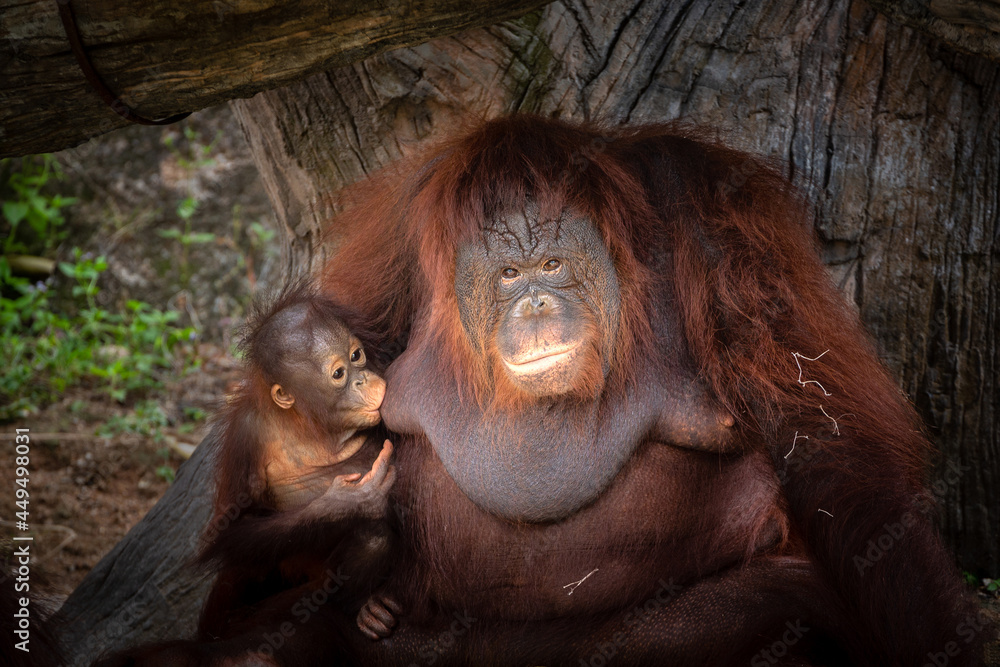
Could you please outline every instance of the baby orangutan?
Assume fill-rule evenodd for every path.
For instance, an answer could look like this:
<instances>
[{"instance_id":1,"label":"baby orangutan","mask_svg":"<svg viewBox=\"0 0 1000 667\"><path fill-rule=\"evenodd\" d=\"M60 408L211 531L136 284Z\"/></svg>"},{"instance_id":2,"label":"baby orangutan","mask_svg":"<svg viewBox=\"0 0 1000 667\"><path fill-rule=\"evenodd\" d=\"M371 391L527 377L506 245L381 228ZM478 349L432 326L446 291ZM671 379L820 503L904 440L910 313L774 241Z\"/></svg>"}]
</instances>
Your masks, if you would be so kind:
<instances>
[{"instance_id":1,"label":"baby orangutan","mask_svg":"<svg viewBox=\"0 0 1000 667\"><path fill-rule=\"evenodd\" d=\"M375 428L386 385L380 376L366 368L366 356L360 340L348 330L336 306L305 284L288 289L269 307L256 309L241 345L248 373L218 423L217 484L213 516L200 560L218 567L219 575L203 609L198 633L209 640L233 635L243 613L266 603L266 598L299 587L307 591L321 584L332 568L365 574L344 579L372 581L371 574L383 567L390 538L387 494L397 475L390 461L393 446L387 439L379 450ZM372 639L388 636L401 609L391 598L377 594L369 598L357 616L358 627ZM371 591L345 591L361 598Z\"/></svg>"}]
</instances>

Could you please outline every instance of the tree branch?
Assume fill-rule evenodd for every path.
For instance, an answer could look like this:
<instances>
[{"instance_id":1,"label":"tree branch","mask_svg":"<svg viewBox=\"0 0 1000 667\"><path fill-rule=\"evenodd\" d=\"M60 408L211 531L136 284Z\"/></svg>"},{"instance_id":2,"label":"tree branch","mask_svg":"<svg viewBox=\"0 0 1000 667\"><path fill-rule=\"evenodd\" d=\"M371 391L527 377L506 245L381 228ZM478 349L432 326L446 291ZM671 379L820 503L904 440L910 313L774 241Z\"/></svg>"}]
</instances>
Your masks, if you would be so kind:
<instances>
[{"instance_id":1,"label":"tree branch","mask_svg":"<svg viewBox=\"0 0 1000 667\"><path fill-rule=\"evenodd\" d=\"M149 119L184 113L289 84L310 74L355 62L380 52L512 18L546 3L541 0L429 0L420 4L398 0L376 3L354 0L333 3L310 0L274 4L265 0L176 0L147 3L122 3L111 0L73 1L73 8L86 53L100 76L124 103ZM128 124L102 101L86 80L72 52L56 4L70 0L0 0L0 67L4 82L0 94L0 158L64 149Z\"/></svg>"}]
</instances>

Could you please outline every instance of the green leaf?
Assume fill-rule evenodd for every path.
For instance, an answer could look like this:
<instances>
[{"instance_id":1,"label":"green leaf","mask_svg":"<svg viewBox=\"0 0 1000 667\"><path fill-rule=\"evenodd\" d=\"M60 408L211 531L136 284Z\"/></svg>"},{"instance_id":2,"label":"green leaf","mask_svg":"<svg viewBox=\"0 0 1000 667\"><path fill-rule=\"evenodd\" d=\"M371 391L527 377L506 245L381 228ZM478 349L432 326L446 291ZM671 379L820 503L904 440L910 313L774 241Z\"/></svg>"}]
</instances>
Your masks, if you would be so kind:
<instances>
[{"instance_id":1,"label":"green leaf","mask_svg":"<svg viewBox=\"0 0 1000 667\"><path fill-rule=\"evenodd\" d=\"M53 208L62 208L74 204L79 200L75 197L64 197L57 194L52 197L50 203Z\"/></svg>"},{"instance_id":2,"label":"green leaf","mask_svg":"<svg viewBox=\"0 0 1000 667\"><path fill-rule=\"evenodd\" d=\"M2 208L4 216L13 227L19 224L25 217L28 213L29 207L27 203L17 202L4 202Z\"/></svg>"},{"instance_id":3,"label":"green leaf","mask_svg":"<svg viewBox=\"0 0 1000 667\"><path fill-rule=\"evenodd\" d=\"M199 201L191 197L187 197L178 204L177 213L180 218L185 221L191 218L199 206Z\"/></svg>"},{"instance_id":4,"label":"green leaf","mask_svg":"<svg viewBox=\"0 0 1000 667\"><path fill-rule=\"evenodd\" d=\"M28 197L31 206L42 212L48 211L49 206L49 202L48 198L37 194L33 194Z\"/></svg>"}]
</instances>

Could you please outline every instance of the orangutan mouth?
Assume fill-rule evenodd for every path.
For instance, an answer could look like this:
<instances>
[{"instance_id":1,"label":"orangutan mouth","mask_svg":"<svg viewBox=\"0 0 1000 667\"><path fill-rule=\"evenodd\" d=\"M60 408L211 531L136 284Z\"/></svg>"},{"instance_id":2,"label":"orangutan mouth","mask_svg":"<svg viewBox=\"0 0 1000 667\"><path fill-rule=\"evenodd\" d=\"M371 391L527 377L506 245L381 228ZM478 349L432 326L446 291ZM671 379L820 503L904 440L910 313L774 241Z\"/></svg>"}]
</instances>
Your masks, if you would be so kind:
<instances>
[{"instance_id":1,"label":"orangutan mouth","mask_svg":"<svg viewBox=\"0 0 1000 667\"><path fill-rule=\"evenodd\" d=\"M516 375L536 375L566 364L571 361L580 346L580 343L574 343L570 345L544 351L538 355L519 362L513 362L503 359L504 363L511 372Z\"/></svg>"}]
</instances>

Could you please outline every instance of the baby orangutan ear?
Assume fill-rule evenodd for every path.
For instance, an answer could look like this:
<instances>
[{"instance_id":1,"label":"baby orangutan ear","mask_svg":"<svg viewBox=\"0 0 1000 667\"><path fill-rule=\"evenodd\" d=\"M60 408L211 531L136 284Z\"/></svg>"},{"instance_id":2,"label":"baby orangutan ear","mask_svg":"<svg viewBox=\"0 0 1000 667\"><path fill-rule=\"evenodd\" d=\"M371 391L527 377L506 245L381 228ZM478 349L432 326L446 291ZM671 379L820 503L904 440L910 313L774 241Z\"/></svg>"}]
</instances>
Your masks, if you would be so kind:
<instances>
[{"instance_id":1,"label":"baby orangutan ear","mask_svg":"<svg viewBox=\"0 0 1000 667\"><path fill-rule=\"evenodd\" d=\"M295 401L295 398L284 390L281 385L276 383L271 387L271 397L276 404L283 409L287 409L291 408Z\"/></svg>"}]
</instances>

